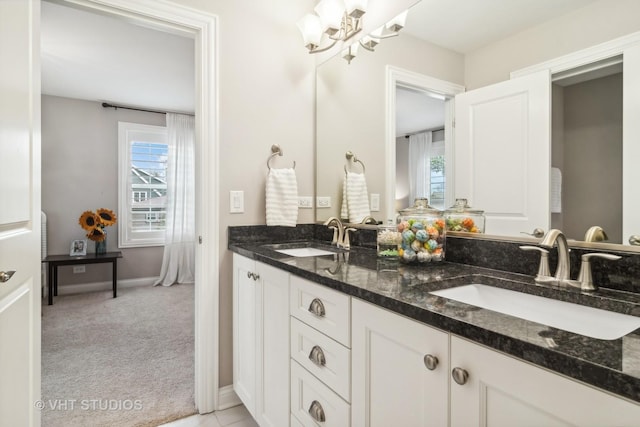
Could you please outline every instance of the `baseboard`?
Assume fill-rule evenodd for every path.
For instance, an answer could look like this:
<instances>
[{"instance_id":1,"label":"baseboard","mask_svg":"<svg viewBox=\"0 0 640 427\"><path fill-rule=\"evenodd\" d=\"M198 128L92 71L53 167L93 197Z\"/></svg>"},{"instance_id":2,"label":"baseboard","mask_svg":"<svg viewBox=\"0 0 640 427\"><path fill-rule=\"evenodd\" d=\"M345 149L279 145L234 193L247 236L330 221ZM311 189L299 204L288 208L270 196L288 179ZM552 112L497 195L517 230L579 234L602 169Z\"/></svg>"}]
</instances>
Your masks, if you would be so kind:
<instances>
[{"instance_id":1,"label":"baseboard","mask_svg":"<svg viewBox=\"0 0 640 427\"><path fill-rule=\"evenodd\" d=\"M217 410L222 410L237 406L242 404L242 402L235 392L232 385L227 385L219 388L218 399L218 406Z\"/></svg>"},{"instance_id":2,"label":"baseboard","mask_svg":"<svg viewBox=\"0 0 640 427\"><path fill-rule=\"evenodd\" d=\"M105 291L112 289L112 281L95 282L83 284L65 285L58 285L58 295L65 295L88 292ZM119 279L117 285L118 289L128 288L140 286L152 286L158 279L158 277L144 277L146 278L126 279Z\"/></svg>"}]
</instances>

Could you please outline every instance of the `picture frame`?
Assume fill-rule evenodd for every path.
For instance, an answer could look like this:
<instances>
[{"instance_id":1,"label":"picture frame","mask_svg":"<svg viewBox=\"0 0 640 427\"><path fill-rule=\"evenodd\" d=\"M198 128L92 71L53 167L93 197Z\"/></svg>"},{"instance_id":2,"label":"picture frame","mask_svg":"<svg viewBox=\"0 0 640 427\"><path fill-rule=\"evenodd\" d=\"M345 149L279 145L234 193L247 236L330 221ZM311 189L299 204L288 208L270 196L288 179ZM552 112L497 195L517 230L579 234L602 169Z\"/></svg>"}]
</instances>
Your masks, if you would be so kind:
<instances>
[{"instance_id":1,"label":"picture frame","mask_svg":"<svg viewBox=\"0 0 640 427\"><path fill-rule=\"evenodd\" d=\"M70 251L70 256L86 256L87 246L87 240L74 240L71 242Z\"/></svg>"}]
</instances>

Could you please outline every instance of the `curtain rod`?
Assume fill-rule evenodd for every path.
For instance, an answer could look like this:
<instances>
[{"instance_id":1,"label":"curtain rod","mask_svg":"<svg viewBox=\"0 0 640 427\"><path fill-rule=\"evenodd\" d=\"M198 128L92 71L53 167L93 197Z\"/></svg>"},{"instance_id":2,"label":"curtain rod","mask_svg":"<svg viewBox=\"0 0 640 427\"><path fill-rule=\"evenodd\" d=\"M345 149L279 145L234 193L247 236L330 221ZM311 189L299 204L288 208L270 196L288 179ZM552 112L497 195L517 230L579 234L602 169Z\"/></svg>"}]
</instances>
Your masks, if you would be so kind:
<instances>
[{"instance_id":1,"label":"curtain rod","mask_svg":"<svg viewBox=\"0 0 640 427\"><path fill-rule=\"evenodd\" d=\"M162 114L170 113L181 114L190 116L194 116L194 114L181 112L167 111L156 110L140 108L120 105L111 104L103 101L102 106L105 108L110 108L119 109L117 108L146 112Z\"/></svg>"},{"instance_id":2,"label":"curtain rod","mask_svg":"<svg viewBox=\"0 0 640 427\"><path fill-rule=\"evenodd\" d=\"M428 129L426 129L406 134L404 138L408 138L412 135L416 135L421 133L432 132L441 131L445 129L444 127L440 126L437 127Z\"/></svg>"}]
</instances>

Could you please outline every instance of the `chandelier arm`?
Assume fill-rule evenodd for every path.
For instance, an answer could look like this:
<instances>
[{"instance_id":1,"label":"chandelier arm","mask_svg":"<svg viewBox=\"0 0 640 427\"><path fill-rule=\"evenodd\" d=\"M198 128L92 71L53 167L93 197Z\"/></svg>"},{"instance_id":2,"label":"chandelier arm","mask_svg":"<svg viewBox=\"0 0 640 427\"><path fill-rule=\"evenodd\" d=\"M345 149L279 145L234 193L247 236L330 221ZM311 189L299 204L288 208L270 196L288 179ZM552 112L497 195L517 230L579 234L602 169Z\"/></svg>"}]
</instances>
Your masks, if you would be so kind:
<instances>
[{"instance_id":1,"label":"chandelier arm","mask_svg":"<svg viewBox=\"0 0 640 427\"><path fill-rule=\"evenodd\" d=\"M362 42L362 40L358 40L358 41L360 45L361 46L365 49L372 52L376 51L374 49L367 46L367 45Z\"/></svg>"},{"instance_id":2,"label":"chandelier arm","mask_svg":"<svg viewBox=\"0 0 640 427\"><path fill-rule=\"evenodd\" d=\"M369 37L373 39L380 40L394 37L399 36L399 32L395 32L395 33L388 34L379 36L375 35L369 34Z\"/></svg>"},{"instance_id":3,"label":"chandelier arm","mask_svg":"<svg viewBox=\"0 0 640 427\"><path fill-rule=\"evenodd\" d=\"M312 54L323 52L328 50L335 46L338 40L336 39L331 39L334 41L327 46L322 48L318 47L312 48L314 49L309 49L309 53Z\"/></svg>"}]
</instances>

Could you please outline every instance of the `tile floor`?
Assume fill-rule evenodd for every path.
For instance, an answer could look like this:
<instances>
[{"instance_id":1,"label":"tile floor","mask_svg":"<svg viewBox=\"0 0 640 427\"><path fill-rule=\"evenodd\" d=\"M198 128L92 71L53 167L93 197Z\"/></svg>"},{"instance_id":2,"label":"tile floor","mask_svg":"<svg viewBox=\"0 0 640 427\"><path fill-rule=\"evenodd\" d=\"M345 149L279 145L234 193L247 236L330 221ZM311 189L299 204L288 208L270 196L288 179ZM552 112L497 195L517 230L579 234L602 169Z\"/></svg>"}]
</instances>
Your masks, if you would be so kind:
<instances>
[{"instance_id":1,"label":"tile floor","mask_svg":"<svg viewBox=\"0 0 640 427\"><path fill-rule=\"evenodd\" d=\"M232 408L203 415L195 415L168 423L160 427L259 427L244 406L240 405Z\"/></svg>"}]
</instances>

